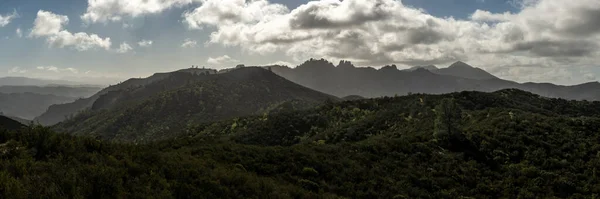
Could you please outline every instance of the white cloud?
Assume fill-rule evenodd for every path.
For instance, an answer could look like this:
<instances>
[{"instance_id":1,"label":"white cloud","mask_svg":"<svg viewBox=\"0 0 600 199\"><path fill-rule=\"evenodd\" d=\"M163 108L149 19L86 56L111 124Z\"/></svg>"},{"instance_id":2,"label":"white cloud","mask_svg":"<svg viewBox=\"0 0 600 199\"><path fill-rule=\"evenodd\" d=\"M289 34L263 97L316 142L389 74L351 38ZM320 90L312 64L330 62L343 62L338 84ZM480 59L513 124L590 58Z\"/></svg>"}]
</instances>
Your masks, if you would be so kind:
<instances>
[{"instance_id":1,"label":"white cloud","mask_svg":"<svg viewBox=\"0 0 600 199\"><path fill-rule=\"evenodd\" d=\"M181 46L183 48L192 48L197 46L197 41L189 39L188 37L187 40L186 38Z\"/></svg>"},{"instance_id":2,"label":"white cloud","mask_svg":"<svg viewBox=\"0 0 600 199\"><path fill-rule=\"evenodd\" d=\"M75 74L79 73L79 71L77 69L73 68L66 68L63 70L68 71Z\"/></svg>"},{"instance_id":3,"label":"white cloud","mask_svg":"<svg viewBox=\"0 0 600 199\"><path fill-rule=\"evenodd\" d=\"M393 63L408 65L445 64L459 60L467 61L484 69L502 71L499 67L549 66L555 69L566 65L573 68L594 65L600 62L600 4L599 0L579 0L575 1L553 0L528 0L512 1L520 10L514 13L494 13L483 10L476 10L469 19L442 18L433 16L422 10L407 6L396 0L330 0L310 1L292 10L287 9L284 5L270 3L265 0L205 0L203 4L193 10L183 14L183 23L190 29L202 29L209 26L211 33L207 45L240 46L244 51L263 55L283 51L296 62L313 57L322 57L334 60L344 59L353 61L363 65L379 65ZM522 65L510 65L511 60L519 60L515 62ZM515 73L503 73L510 77Z\"/></svg>"},{"instance_id":4,"label":"white cloud","mask_svg":"<svg viewBox=\"0 0 600 199\"><path fill-rule=\"evenodd\" d=\"M130 45L125 42L124 41L121 45L120 43L119 49L117 49L117 53L126 53L134 49L130 46Z\"/></svg>"},{"instance_id":5,"label":"white cloud","mask_svg":"<svg viewBox=\"0 0 600 199\"><path fill-rule=\"evenodd\" d=\"M160 13L170 8L179 7L190 4L196 0L88 0L87 12L80 16L82 20L88 23L95 23L99 22L104 23L112 21L119 21L126 17L135 17L150 14L155 14Z\"/></svg>"},{"instance_id":6,"label":"white cloud","mask_svg":"<svg viewBox=\"0 0 600 199\"><path fill-rule=\"evenodd\" d=\"M21 67L14 67L9 70L8 71L9 74L23 74L27 72L28 70L20 68Z\"/></svg>"},{"instance_id":7,"label":"white cloud","mask_svg":"<svg viewBox=\"0 0 600 199\"><path fill-rule=\"evenodd\" d=\"M286 6L279 4L271 4L265 0L258 0L246 2L245 0L224 0L220 1L212 0L204 0L202 6L199 7L190 12L186 12L183 14L185 21L189 28L196 29L201 29L204 25L233 24L240 22L257 22L266 17L271 17L277 14L282 14L288 11Z\"/></svg>"},{"instance_id":8,"label":"white cloud","mask_svg":"<svg viewBox=\"0 0 600 199\"><path fill-rule=\"evenodd\" d=\"M208 59L206 62L206 63L216 65L227 64L236 63L240 61L235 59L234 59L230 57L227 55L222 55L224 56L216 57L217 58L209 57Z\"/></svg>"},{"instance_id":9,"label":"white cloud","mask_svg":"<svg viewBox=\"0 0 600 199\"><path fill-rule=\"evenodd\" d=\"M492 22L500 22L509 21L510 19L513 15L509 12L505 12L501 14L495 14L488 11L478 9L471 15L471 19L475 21L482 21L487 22L485 21Z\"/></svg>"},{"instance_id":10,"label":"white cloud","mask_svg":"<svg viewBox=\"0 0 600 199\"><path fill-rule=\"evenodd\" d=\"M20 16L18 14L15 9L15 11L13 13L4 15L0 15L0 27L3 27L11 23L12 20Z\"/></svg>"},{"instance_id":11,"label":"white cloud","mask_svg":"<svg viewBox=\"0 0 600 199\"><path fill-rule=\"evenodd\" d=\"M143 40L139 42L138 41L138 45L141 47L150 47L153 43L153 41L149 40Z\"/></svg>"},{"instance_id":12,"label":"white cloud","mask_svg":"<svg viewBox=\"0 0 600 199\"><path fill-rule=\"evenodd\" d=\"M293 67L297 66L297 64L289 63L291 62L281 61L275 61L277 62L272 62L268 64L264 64L267 66L276 65L284 66Z\"/></svg>"},{"instance_id":13,"label":"white cloud","mask_svg":"<svg viewBox=\"0 0 600 199\"><path fill-rule=\"evenodd\" d=\"M65 72L74 73L72 74L77 74L80 72L77 69L69 67L70 68L60 68L53 66L39 66L35 68L41 71L48 71L58 73Z\"/></svg>"},{"instance_id":14,"label":"white cloud","mask_svg":"<svg viewBox=\"0 0 600 199\"><path fill-rule=\"evenodd\" d=\"M23 36L22 32L20 28L17 28L15 32L17 36L17 37L21 38Z\"/></svg>"},{"instance_id":15,"label":"white cloud","mask_svg":"<svg viewBox=\"0 0 600 199\"><path fill-rule=\"evenodd\" d=\"M55 14L51 12L40 10L37 14L32 30L29 35L36 38L41 37L46 38L47 43L51 46L62 48L67 47L71 47L79 51L84 51L96 48L102 48L106 50L110 50L111 43L110 38L102 38L95 34L90 34L82 32L76 33L72 33L64 29L64 26L68 24L69 20L67 16Z\"/></svg>"},{"instance_id":16,"label":"white cloud","mask_svg":"<svg viewBox=\"0 0 600 199\"><path fill-rule=\"evenodd\" d=\"M58 68L54 66L37 66L39 67L35 67L39 70L44 70L56 72L59 72Z\"/></svg>"}]
</instances>

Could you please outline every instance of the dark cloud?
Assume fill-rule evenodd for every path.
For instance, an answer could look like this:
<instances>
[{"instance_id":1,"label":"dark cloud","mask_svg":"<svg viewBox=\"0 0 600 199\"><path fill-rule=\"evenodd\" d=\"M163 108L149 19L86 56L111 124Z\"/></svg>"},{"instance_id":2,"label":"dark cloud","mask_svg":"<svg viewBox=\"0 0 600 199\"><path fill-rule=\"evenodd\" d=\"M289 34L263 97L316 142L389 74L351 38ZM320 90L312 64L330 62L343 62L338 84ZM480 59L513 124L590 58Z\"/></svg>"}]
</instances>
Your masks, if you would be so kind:
<instances>
[{"instance_id":1,"label":"dark cloud","mask_svg":"<svg viewBox=\"0 0 600 199\"><path fill-rule=\"evenodd\" d=\"M329 42L333 44L327 46L330 46L334 48L328 50L328 55L337 58L348 58L350 57L358 59L363 59L367 60L372 59L377 56L372 53L366 44L366 40L363 34L359 31L340 31L338 35L334 37Z\"/></svg>"},{"instance_id":2,"label":"dark cloud","mask_svg":"<svg viewBox=\"0 0 600 199\"><path fill-rule=\"evenodd\" d=\"M440 41L450 39L448 36L443 33L440 32L435 30L430 27L423 27L419 28L413 29L408 30L408 43L411 44L434 44L440 42Z\"/></svg>"},{"instance_id":3,"label":"dark cloud","mask_svg":"<svg viewBox=\"0 0 600 199\"><path fill-rule=\"evenodd\" d=\"M316 37L312 35L298 36L289 36L282 35L275 37L266 39L258 42L258 43L262 43L281 44L292 44L298 42L309 40L313 38L315 38Z\"/></svg>"},{"instance_id":4,"label":"dark cloud","mask_svg":"<svg viewBox=\"0 0 600 199\"><path fill-rule=\"evenodd\" d=\"M407 49L407 45L403 44L387 44L383 47L384 49L384 51L389 52L401 51L405 49L406 47Z\"/></svg>"},{"instance_id":5,"label":"dark cloud","mask_svg":"<svg viewBox=\"0 0 600 199\"><path fill-rule=\"evenodd\" d=\"M335 29L362 25L368 22L375 21L384 20L388 18L389 14L382 9L383 3L377 3L374 9L368 10L352 10L351 13L345 13L348 18L344 20L335 20L328 18L326 6L326 4L313 3L309 3L306 7L300 10L293 15L289 23L293 29ZM351 1L349 7L353 7L357 6L355 1ZM320 15L319 13L326 13Z\"/></svg>"},{"instance_id":6,"label":"dark cloud","mask_svg":"<svg viewBox=\"0 0 600 199\"><path fill-rule=\"evenodd\" d=\"M579 17L574 17L570 18L566 21L567 27L563 28L562 32L571 36L584 37L594 35L600 33L600 9L596 8L597 9L585 8L577 13L573 13Z\"/></svg>"},{"instance_id":7,"label":"dark cloud","mask_svg":"<svg viewBox=\"0 0 600 199\"><path fill-rule=\"evenodd\" d=\"M597 44L582 40L570 41L559 41L542 40L536 41L524 42L516 43L513 48L514 51L527 51L533 54L538 56L549 57L579 57L589 55L597 50L598 46Z\"/></svg>"},{"instance_id":8,"label":"dark cloud","mask_svg":"<svg viewBox=\"0 0 600 199\"><path fill-rule=\"evenodd\" d=\"M525 39L525 33L520 28L516 27L512 27L504 34L503 39L506 42L514 42L521 41Z\"/></svg>"}]
</instances>

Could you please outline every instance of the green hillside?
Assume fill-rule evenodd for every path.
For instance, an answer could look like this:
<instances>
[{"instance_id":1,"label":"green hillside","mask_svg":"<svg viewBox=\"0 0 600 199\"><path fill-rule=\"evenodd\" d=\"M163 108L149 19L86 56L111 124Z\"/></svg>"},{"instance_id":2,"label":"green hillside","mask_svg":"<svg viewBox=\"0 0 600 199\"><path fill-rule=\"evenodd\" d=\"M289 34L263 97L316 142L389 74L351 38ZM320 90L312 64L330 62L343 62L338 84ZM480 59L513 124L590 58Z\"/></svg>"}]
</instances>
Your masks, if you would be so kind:
<instances>
[{"instance_id":1,"label":"green hillside","mask_svg":"<svg viewBox=\"0 0 600 199\"><path fill-rule=\"evenodd\" d=\"M43 196L50 198L356 198L596 198L600 192L600 180L596 171L600 168L600 133L600 102L572 101L545 98L518 90L504 90L492 93L466 92L438 95L415 94L403 97L391 97L330 103L308 110L288 111L240 118L212 123L199 123L187 128L183 137L145 144L115 143L85 136L79 137L51 132L47 128L36 127L14 132L0 132L0 198L27 198Z\"/></svg>"},{"instance_id":2,"label":"green hillside","mask_svg":"<svg viewBox=\"0 0 600 199\"><path fill-rule=\"evenodd\" d=\"M80 135L98 136L107 139L111 139L140 142L175 137L189 127L201 123L216 121L251 115L261 115L268 112L308 108L323 103L328 100L338 100L337 98L300 86L261 68L243 68L220 74L209 74L172 73L168 78L143 86L109 92L96 100L91 108L55 126L55 130Z\"/></svg>"}]
</instances>

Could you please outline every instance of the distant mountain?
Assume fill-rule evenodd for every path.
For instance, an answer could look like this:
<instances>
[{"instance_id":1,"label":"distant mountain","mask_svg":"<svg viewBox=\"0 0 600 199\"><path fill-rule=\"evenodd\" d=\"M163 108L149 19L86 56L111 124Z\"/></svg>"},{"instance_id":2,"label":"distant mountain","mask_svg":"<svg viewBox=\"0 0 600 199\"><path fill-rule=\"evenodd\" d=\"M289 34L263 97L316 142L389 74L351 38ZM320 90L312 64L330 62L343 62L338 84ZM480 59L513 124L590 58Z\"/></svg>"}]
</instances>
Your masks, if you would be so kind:
<instances>
[{"instance_id":1,"label":"distant mountain","mask_svg":"<svg viewBox=\"0 0 600 199\"><path fill-rule=\"evenodd\" d=\"M33 93L45 95L52 95L70 97L82 98L89 97L102 89L101 87L83 87L75 86L77 87L65 86L0 86L0 93Z\"/></svg>"},{"instance_id":2,"label":"distant mountain","mask_svg":"<svg viewBox=\"0 0 600 199\"><path fill-rule=\"evenodd\" d=\"M23 77L1 77L0 80L0 86L10 85L13 86L36 86L57 85L80 85L81 83L74 82L70 81L60 80L56 80L42 79Z\"/></svg>"},{"instance_id":3,"label":"distant mountain","mask_svg":"<svg viewBox=\"0 0 600 199\"><path fill-rule=\"evenodd\" d=\"M41 114L48 109L48 107L54 104L58 104L70 102L74 101L77 98L73 97L69 97L52 95L48 95L32 93L12 93L10 94L0 93L0 111L4 115L17 117L25 119L30 120Z\"/></svg>"},{"instance_id":4,"label":"distant mountain","mask_svg":"<svg viewBox=\"0 0 600 199\"><path fill-rule=\"evenodd\" d=\"M424 69L434 72L433 71L439 70L438 69L436 66L432 65L428 65L426 66L416 66L405 70L408 71L413 71L421 68Z\"/></svg>"},{"instance_id":5,"label":"distant mountain","mask_svg":"<svg viewBox=\"0 0 600 199\"><path fill-rule=\"evenodd\" d=\"M337 101L337 98L298 85L262 68L250 67L236 69L225 73L211 74L202 73L178 72L170 73L166 78L150 83L124 89L110 91L98 97L89 109L55 126L57 130L74 134L99 136L108 139L144 141L162 139L172 137L174 133L182 132L191 125L249 115L261 115L268 112L303 109L317 105L329 100Z\"/></svg>"},{"instance_id":6,"label":"distant mountain","mask_svg":"<svg viewBox=\"0 0 600 199\"><path fill-rule=\"evenodd\" d=\"M323 59L311 59L294 68L283 66L265 66L279 75L299 84L315 90L341 97L352 95L357 95L367 97L373 97L403 95L411 93L421 93L438 94L462 91L479 91L490 92L503 89L514 88L535 93L547 97L582 100L600 100L600 83L594 82L580 85L568 86L563 86L545 83L527 83L521 84L516 82L500 79L481 69L473 67L463 62L456 62L449 67L436 69L432 66L420 67L399 71L395 65L384 66L378 70L370 67L354 67L349 61L342 61L337 66Z\"/></svg>"},{"instance_id":7,"label":"distant mountain","mask_svg":"<svg viewBox=\"0 0 600 199\"><path fill-rule=\"evenodd\" d=\"M498 78L482 69L473 67L463 62L458 62L454 63L448 67L446 68L442 68L435 70L431 71L434 73L442 75L446 75L471 79L483 80L498 79Z\"/></svg>"}]
</instances>

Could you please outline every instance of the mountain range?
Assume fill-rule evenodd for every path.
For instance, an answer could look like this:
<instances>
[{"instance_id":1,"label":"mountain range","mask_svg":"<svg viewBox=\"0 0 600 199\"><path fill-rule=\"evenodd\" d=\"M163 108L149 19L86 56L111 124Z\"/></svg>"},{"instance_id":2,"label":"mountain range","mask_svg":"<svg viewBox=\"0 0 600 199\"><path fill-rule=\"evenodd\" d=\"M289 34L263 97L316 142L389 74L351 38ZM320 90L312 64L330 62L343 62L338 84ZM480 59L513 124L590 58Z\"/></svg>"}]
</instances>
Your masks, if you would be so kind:
<instances>
[{"instance_id":1,"label":"mountain range","mask_svg":"<svg viewBox=\"0 0 600 199\"><path fill-rule=\"evenodd\" d=\"M52 105L72 102L79 98L89 97L97 92L102 88L98 87L74 86L57 86L59 85L37 86L9 85L0 86L0 115L5 115L12 118L19 118L20 121L31 120L43 113Z\"/></svg>"},{"instance_id":2,"label":"mountain range","mask_svg":"<svg viewBox=\"0 0 600 199\"><path fill-rule=\"evenodd\" d=\"M63 80L37 79L39 78L18 77L1 77L0 80L0 86L6 86L4 85L15 86L39 86L58 85L82 85L82 83L75 82Z\"/></svg>"},{"instance_id":3,"label":"mountain range","mask_svg":"<svg viewBox=\"0 0 600 199\"><path fill-rule=\"evenodd\" d=\"M356 99L386 96L405 95L412 93L421 93L438 94L462 91L476 91L491 92L503 89L515 88L548 97L581 100L600 100L600 83L594 82L571 86L563 86L546 83L519 83L501 79L479 68L474 67L462 62L457 62L446 68L439 68L435 66L421 66L400 70L394 65L388 65L378 69L367 67L357 67L348 61L340 61L337 66L325 59L311 59L294 68L278 65L262 67L295 83L314 90L349 100ZM36 122L45 125L53 125L75 116L79 113L88 110L96 111L108 107L112 107L115 102L120 103L124 100L135 101L145 100L165 91L172 90L182 87L182 83L169 82L164 84L162 89L156 89L157 86L150 86L154 89L145 89L149 85L168 78L177 73L183 73L199 75L213 74L225 74L233 69L219 71L211 69L188 68L177 71L164 73L158 73L146 78L133 78L116 85L110 86L87 98L82 98L70 103L56 104L49 107L47 111L35 118Z\"/></svg>"},{"instance_id":4,"label":"mountain range","mask_svg":"<svg viewBox=\"0 0 600 199\"><path fill-rule=\"evenodd\" d=\"M71 102L78 98L73 97L61 96L46 94L40 94L28 92L26 93L0 93L0 115L4 115L14 117L31 120L38 116L46 111L48 107L54 104L59 104Z\"/></svg>"},{"instance_id":5,"label":"mountain range","mask_svg":"<svg viewBox=\"0 0 600 199\"><path fill-rule=\"evenodd\" d=\"M267 67L277 74L299 84L315 90L341 97L352 95L359 95L365 97L375 97L401 95L412 93L423 93L438 94L462 91L478 91L491 92L503 89L514 88L538 94L543 96L579 100L600 100L600 83L594 82L570 86L564 86L547 83L519 83L501 79L483 70L459 61L446 68L438 68L434 66L422 66L404 70L400 70L394 65L385 66L379 69L368 67L355 67L350 61L341 61L337 66L325 59L311 59L294 68L277 65Z\"/></svg>"},{"instance_id":6,"label":"mountain range","mask_svg":"<svg viewBox=\"0 0 600 199\"><path fill-rule=\"evenodd\" d=\"M600 166L599 146L600 101L580 101L552 98L512 88L519 87L574 98L596 96L597 82L568 87L546 84L521 84L500 79L484 71L459 62L447 68L423 67L401 70L392 65L377 69L356 67L345 61L335 66L325 60L311 60L293 69L281 66L257 67L238 67L221 71L192 68L133 79L106 88L89 97L66 103L51 106L37 121L57 122L52 126L24 125L8 117L0 117L0 198L154 198L492 198L593 198L600 190L600 181L595 172ZM493 92L464 91L445 94L424 94L419 92L446 93L456 89L501 89ZM344 97L340 98L313 89L320 89ZM292 75L287 79L275 73Z\"/></svg>"},{"instance_id":7,"label":"mountain range","mask_svg":"<svg viewBox=\"0 0 600 199\"><path fill-rule=\"evenodd\" d=\"M4 93L8 94L15 93L34 93L44 95L52 95L68 97L79 98L85 98L93 95L103 88L96 86L60 86L56 85L52 86L53 85L45 86L24 86L6 85L4 86L0 86L0 93Z\"/></svg>"}]
</instances>

